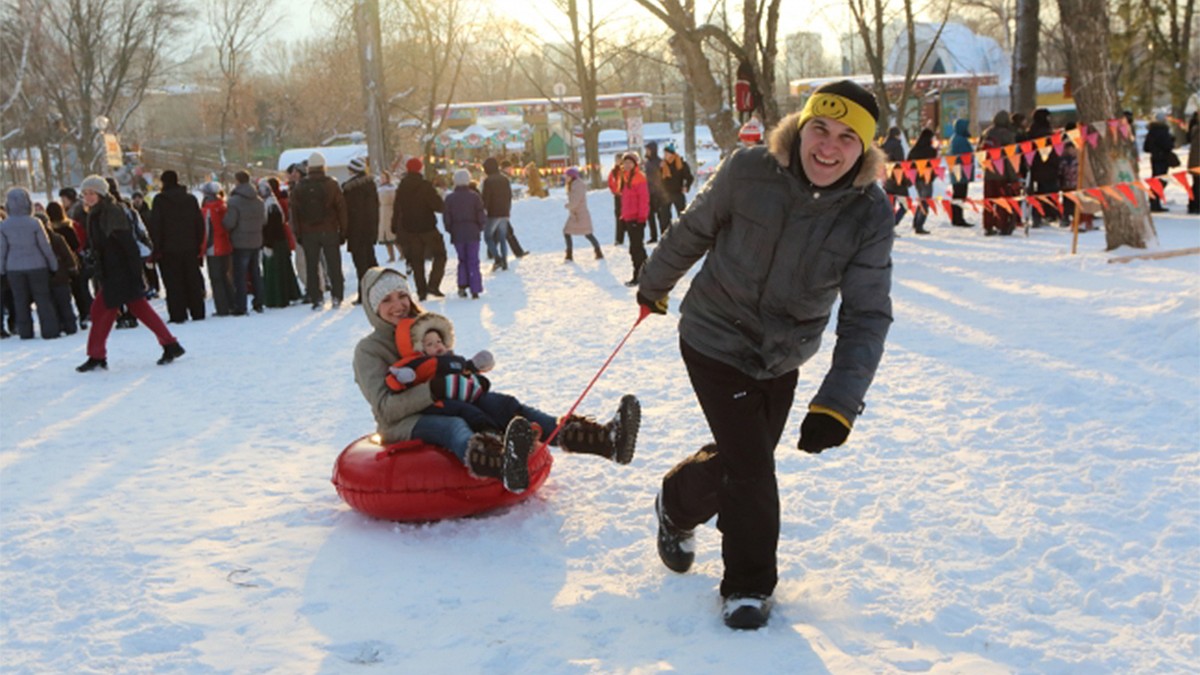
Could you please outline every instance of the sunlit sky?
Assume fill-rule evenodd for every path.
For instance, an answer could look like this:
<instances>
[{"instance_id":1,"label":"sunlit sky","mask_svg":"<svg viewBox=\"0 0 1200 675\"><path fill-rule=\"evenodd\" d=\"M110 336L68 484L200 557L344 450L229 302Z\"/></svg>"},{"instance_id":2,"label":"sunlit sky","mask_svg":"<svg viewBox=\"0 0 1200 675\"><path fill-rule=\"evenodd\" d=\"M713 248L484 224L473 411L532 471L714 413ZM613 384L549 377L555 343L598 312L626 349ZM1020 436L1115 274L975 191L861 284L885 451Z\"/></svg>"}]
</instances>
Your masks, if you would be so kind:
<instances>
[{"instance_id":1,"label":"sunlit sky","mask_svg":"<svg viewBox=\"0 0 1200 675\"><path fill-rule=\"evenodd\" d=\"M849 26L849 17L842 3L805 0L786 0L781 4L780 31L781 49L783 36L800 30L819 31L826 33L824 42L827 53L836 53L836 35L829 22ZM482 5L491 7L494 12L514 18L530 26L549 41L556 40L555 24L565 24L565 16L548 0L475 0ZM280 38L290 40L309 36L321 30L327 20L327 14L321 9L319 0L291 0L287 5L285 17L279 24ZM633 0L594 0L598 16L617 15L658 23L656 19ZM736 21L740 16L742 3L737 0L727 0L730 19ZM706 0L700 0L700 6L707 6Z\"/></svg>"}]
</instances>

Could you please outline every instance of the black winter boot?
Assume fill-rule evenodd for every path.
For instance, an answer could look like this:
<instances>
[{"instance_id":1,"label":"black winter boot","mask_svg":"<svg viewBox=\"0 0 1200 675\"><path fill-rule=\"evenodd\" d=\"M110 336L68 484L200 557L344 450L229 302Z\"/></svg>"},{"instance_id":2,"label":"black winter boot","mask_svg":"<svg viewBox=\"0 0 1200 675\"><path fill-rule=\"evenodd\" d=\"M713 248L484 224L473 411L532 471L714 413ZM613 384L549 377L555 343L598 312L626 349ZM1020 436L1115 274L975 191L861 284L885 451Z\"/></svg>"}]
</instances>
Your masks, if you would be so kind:
<instances>
[{"instance_id":1,"label":"black winter boot","mask_svg":"<svg viewBox=\"0 0 1200 675\"><path fill-rule=\"evenodd\" d=\"M634 395L625 395L621 400L616 414L612 420L602 425L589 418L572 415L563 426L559 441L560 447L567 452L582 454L593 454L610 459L620 464L627 464L631 462L635 451L637 435L640 427L640 404Z\"/></svg>"},{"instance_id":2,"label":"black winter boot","mask_svg":"<svg viewBox=\"0 0 1200 675\"><path fill-rule=\"evenodd\" d=\"M97 359L89 357L86 362L85 362L76 368L77 372L84 373L99 369L107 370L107 362L105 358Z\"/></svg>"},{"instance_id":3,"label":"black winter boot","mask_svg":"<svg viewBox=\"0 0 1200 675\"><path fill-rule=\"evenodd\" d=\"M724 623L730 628L742 630L756 630L766 625L768 621L772 603L770 597L757 594L733 594L723 599L723 615Z\"/></svg>"},{"instance_id":4,"label":"black winter boot","mask_svg":"<svg viewBox=\"0 0 1200 675\"><path fill-rule=\"evenodd\" d=\"M468 441L467 454L467 467L470 474L477 478L489 478L501 480L506 490L515 493L523 492L529 485L528 466L528 457L534 444L534 431L525 418L514 418L507 427L503 438L492 432L482 432L474 434Z\"/></svg>"},{"instance_id":5,"label":"black winter boot","mask_svg":"<svg viewBox=\"0 0 1200 675\"><path fill-rule=\"evenodd\" d=\"M660 492L655 501L655 511L658 525L657 536L657 548L661 561L671 570L680 573L688 572L694 561L695 555L694 530L680 528L675 526L663 510L661 505L662 497Z\"/></svg>"},{"instance_id":6,"label":"black winter boot","mask_svg":"<svg viewBox=\"0 0 1200 675\"><path fill-rule=\"evenodd\" d=\"M166 365L185 354L184 348L177 341L163 346L163 356L157 361L157 365Z\"/></svg>"}]
</instances>

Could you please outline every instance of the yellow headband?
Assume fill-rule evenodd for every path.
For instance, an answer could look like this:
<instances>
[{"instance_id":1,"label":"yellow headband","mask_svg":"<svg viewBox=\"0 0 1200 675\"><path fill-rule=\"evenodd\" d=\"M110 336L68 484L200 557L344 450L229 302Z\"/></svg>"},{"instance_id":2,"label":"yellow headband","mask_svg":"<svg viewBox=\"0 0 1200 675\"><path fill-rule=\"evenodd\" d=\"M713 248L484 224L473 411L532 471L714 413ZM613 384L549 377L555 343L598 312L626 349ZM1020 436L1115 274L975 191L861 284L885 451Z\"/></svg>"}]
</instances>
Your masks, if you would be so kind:
<instances>
[{"instance_id":1,"label":"yellow headband","mask_svg":"<svg viewBox=\"0 0 1200 675\"><path fill-rule=\"evenodd\" d=\"M865 152L874 138L877 123L874 117L861 105L846 97L828 93L816 93L808 99L799 119L798 129L813 117L826 117L846 124L861 138Z\"/></svg>"}]
</instances>

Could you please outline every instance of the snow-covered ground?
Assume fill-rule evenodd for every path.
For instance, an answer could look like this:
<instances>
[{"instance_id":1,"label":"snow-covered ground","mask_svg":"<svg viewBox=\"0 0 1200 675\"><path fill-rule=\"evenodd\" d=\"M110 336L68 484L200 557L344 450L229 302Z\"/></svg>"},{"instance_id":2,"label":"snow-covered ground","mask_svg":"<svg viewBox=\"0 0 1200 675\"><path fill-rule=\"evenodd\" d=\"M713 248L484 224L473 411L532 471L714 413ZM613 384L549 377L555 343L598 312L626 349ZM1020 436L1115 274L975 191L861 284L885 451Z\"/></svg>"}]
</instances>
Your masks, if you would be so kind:
<instances>
[{"instance_id":1,"label":"snow-covered ground","mask_svg":"<svg viewBox=\"0 0 1200 675\"><path fill-rule=\"evenodd\" d=\"M360 306L315 313L302 306L173 327L189 353L168 368L153 365L160 351L147 329L113 331L107 372L78 375L85 336L0 343L0 670L10 673L823 673L1185 673L1200 661L1200 256L1109 265L1101 233L1082 234L1079 255L1070 255L1070 233L1048 227L1005 239L951 227L938 215L930 237L913 237L907 219L895 248L895 324L866 410L846 446L812 457L794 450L804 406L822 378L833 339L801 374L795 411L777 453L783 512L777 604L769 627L753 633L729 632L718 616L719 540L713 527L700 528L697 566L687 576L667 572L655 555L652 501L663 473L707 438L677 352L676 312L687 281L672 296L672 316L647 318L580 408L607 418L622 393L636 392L645 409L638 453L630 467L560 454L545 487L517 507L484 517L417 525L374 521L347 508L329 482L334 459L343 447L372 429L372 418L351 377L351 352L368 327ZM563 192L514 204L514 223L530 254L502 274L485 273L484 299L428 302L456 322L461 351L489 348L497 357L494 386L552 412L565 412L637 316L626 249L612 246L611 200L605 191L589 196L606 260L594 261L580 238L573 265L562 262ZM1184 191L1172 185L1169 214L1156 218L1161 250L1200 246L1200 219L1183 215Z\"/></svg>"}]
</instances>

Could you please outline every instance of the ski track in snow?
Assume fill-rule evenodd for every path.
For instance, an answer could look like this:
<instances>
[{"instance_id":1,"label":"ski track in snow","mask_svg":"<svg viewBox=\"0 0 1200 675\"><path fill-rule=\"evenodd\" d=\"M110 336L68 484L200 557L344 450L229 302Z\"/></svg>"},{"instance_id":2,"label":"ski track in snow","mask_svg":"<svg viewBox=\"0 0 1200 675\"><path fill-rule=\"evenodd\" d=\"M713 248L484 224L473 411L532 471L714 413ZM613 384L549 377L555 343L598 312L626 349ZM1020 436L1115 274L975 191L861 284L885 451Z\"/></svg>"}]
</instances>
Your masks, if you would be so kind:
<instances>
[{"instance_id":1,"label":"ski track in snow","mask_svg":"<svg viewBox=\"0 0 1200 675\"><path fill-rule=\"evenodd\" d=\"M653 498L663 473L708 437L678 354L677 309L688 279L671 295L671 317L648 317L579 409L606 420L627 390L640 396L644 415L637 456L630 467L559 454L547 485L525 503L487 516L427 525L373 521L346 508L328 480L338 451L373 427L349 368L355 342L369 330L359 306L315 313L301 305L244 319L211 319L175 330L189 353L166 369L153 365L159 349L146 329L113 331L107 372L80 375L84 337L0 343L0 626L0 661L10 673L350 673L355 672L554 673L753 672L776 673L1189 673L1200 660L1200 470L1200 257L1106 265L1102 233L1082 234L1080 255L1070 256L1070 234L1050 227L1005 239L950 227L942 215L930 218L934 236L899 238L894 257L894 326L868 404L847 445L814 458L794 449L805 405L824 376L834 339L831 328L820 355L801 371L794 411L776 456L783 508L776 607L769 627L756 633L730 633L719 619L720 537L711 525L699 529L697 564L687 576L666 572L654 552ZM575 264L562 263L562 191L514 204L514 227L532 254L498 275L485 271L485 299L427 302L454 320L461 354L487 348L497 355L493 385L551 413L564 413L636 318L626 248L613 247L610 195L593 191L588 200L607 259L594 262L579 237ZM1200 219L1182 216L1183 191L1174 184L1168 193L1174 214L1156 219L1163 249L1199 245ZM454 291L453 251L443 290ZM355 286L347 254L348 299Z\"/></svg>"}]
</instances>

